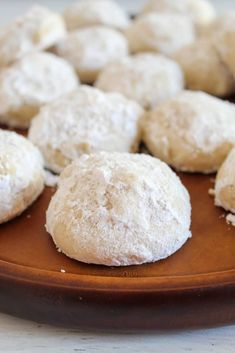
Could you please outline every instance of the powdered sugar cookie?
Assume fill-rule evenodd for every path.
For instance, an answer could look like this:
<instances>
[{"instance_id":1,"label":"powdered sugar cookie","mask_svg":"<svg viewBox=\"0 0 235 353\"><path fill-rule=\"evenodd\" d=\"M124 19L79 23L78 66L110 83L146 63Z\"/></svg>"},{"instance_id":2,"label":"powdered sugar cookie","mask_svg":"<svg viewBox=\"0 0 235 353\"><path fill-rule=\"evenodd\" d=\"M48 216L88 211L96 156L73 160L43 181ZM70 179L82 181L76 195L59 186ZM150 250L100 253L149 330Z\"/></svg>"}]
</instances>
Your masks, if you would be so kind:
<instances>
[{"instance_id":1,"label":"powdered sugar cookie","mask_svg":"<svg viewBox=\"0 0 235 353\"><path fill-rule=\"evenodd\" d=\"M221 59L210 39L200 39L178 51L174 56L174 58L180 65L184 71L187 88L193 90L200 90L216 96L221 96L221 97L229 95L235 92L235 81L231 73Z\"/></svg>"},{"instance_id":2,"label":"powdered sugar cookie","mask_svg":"<svg viewBox=\"0 0 235 353\"><path fill-rule=\"evenodd\" d=\"M142 108L136 103L127 99L119 94L106 94L94 88L81 85L79 89L42 108L38 116L33 119L29 133L29 137L32 142L39 147L43 155L48 168L57 173L61 172L71 161L77 158L84 153L96 153L100 151L136 152L138 148L140 137L140 120L143 114Z\"/></svg>"},{"instance_id":3,"label":"powdered sugar cookie","mask_svg":"<svg viewBox=\"0 0 235 353\"><path fill-rule=\"evenodd\" d=\"M217 171L231 149L235 144L235 106L232 104L211 96L205 93L185 91L174 98L164 103L155 110L147 115L144 125L144 140L149 150L157 157L181 171L209 173Z\"/></svg>"},{"instance_id":4,"label":"powdered sugar cookie","mask_svg":"<svg viewBox=\"0 0 235 353\"><path fill-rule=\"evenodd\" d=\"M101 153L88 156L84 156L75 161L65 169L60 178L59 187L48 208L46 226L56 245L67 256L86 263L101 264L111 266L120 266L135 265L159 260L168 257L181 248L190 236L191 210L190 202L188 193L178 178L165 163L146 155L110 153Z\"/></svg>"},{"instance_id":5,"label":"powdered sugar cookie","mask_svg":"<svg viewBox=\"0 0 235 353\"><path fill-rule=\"evenodd\" d=\"M38 150L25 138L13 132L6 131L0 129L0 200L0 224L13 218L22 213L27 207L33 203L43 190L44 186L44 175L42 158Z\"/></svg>"},{"instance_id":6,"label":"powdered sugar cookie","mask_svg":"<svg viewBox=\"0 0 235 353\"><path fill-rule=\"evenodd\" d=\"M235 45L234 41L235 35L235 17L234 13L229 17L225 18L224 21L221 21L220 26L214 31L210 34L217 50L220 55L223 62L227 65L228 69L232 72L233 76L235 76Z\"/></svg>"},{"instance_id":7,"label":"powdered sugar cookie","mask_svg":"<svg viewBox=\"0 0 235 353\"><path fill-rule=\"evenodd\" d=\"M37 50L46 49L53 45L64 36L66 32L64 20L61 15L60 15L40 6L34 6L22 17L10 24L0 32L0 67L8 65L28 54Z\"/></svg>"},{"instance_id":8,"label":"powdered sugar cookie","mask_svg":"<svg viewBox=\"0 0 235 353\"><path fill-rule=\"evenodd\" d=\"M233 10L216 17L214 21L210 23L206 26L204 26L202 31L201 34L202 37L211 38L215 38L215 42L216 40L216 38L219 33L222 32L228 27L234 26L233 24L235 20L235 10L234 12Z\"/></svg>"},{"instance_id":9,"label":"powdered sugar cookie","mask_svg":"<svg viewBox=\"0 0 235 353\"><path fill-rule=\"evenodd\" d=\"M178 13L184 14L192 18L199 29L201 25L204 26L210 23L214 20L216 16L216 12L214 6L209 1L205 0L151 0L144 6L143 13L155 12Z\"/></svg>"},{"instance_id":10,"label":"powdered sugar cookie","mask_svg":"<svg viewBox=\"0 0 235 353\"><path fill-rule=\"evenodd\" d=\"M193 23L189 17L180 14L158 13L151 13L142 16L133 21L126 33L129 43L130 49L133 53L155 51L166 55L170 55L186 45L192 43L195 39L195 31Z\"/></svg>"},{"instance_id":11,"label":"powdered sugar cookie","mask_svg":"<svg viewBox=\"0 0 235 353\"><path fill-rule=\"evenodd\" d=\"M82 27L87 27L95 25L102 25L119 29L124 29L128 26L129 22L129 18L126 12L115 2L111 0L81 0L75 2L68 6L64 13L64 15L68 29L73 30Z\"/></svg>"},{"instance_id":12,"label":"powdered sugar cookie","mask_svg":"<svg viewBox=\"0 0 235 353\"><path fill-rule=\"evenodd\" d=\"M233 149L229 154L219 170L216 178L215 189L215 204L218 206L222 207L228 211L235 213L235 149Z\"/></svg>"},{"instance_id":13,"label":"powdered sugar cookie","mask_svg":"<svg viewBox=\"0 0 235 353\"><path fill-rule=\"evenodd\" d=\"M24 128L28 126L33 116L37 114L41 106L74 89L78 86L78 81L75 73L71 65L64 60L48 53L34 53L26 56L12 66L0 72L0 122L12 126Z\"/></svg>"},{"instance_id":14,"label":"powdered sugar cookie","mask_svg":"<svg viewBox=\"0 0 235 353\"><path fill-rule=\"evenodd\" d=\"M131 99L135 100L145 108L152 108L175 95L183 89L184 85L184 78L183 73L180 67L176 62L161 55L157 54L143 53L121 59L108 65L100 74L96 83L97 87L105 91L114 91L119 92Z\"/></svg>"},{"instance_id":15,"label":"powdered sugar cookie","mask_svg":"<svg viewBox=\"0 0 235 353\"><path fill-rule=\"evenodd\" d=\"M87 83L91 83L95 81L100 71L109 63L114 60L122 57L128 55L128 44L126 38L119 32L110 28L94 26L95 27L85 28L70 33L65 39L58 43L55 49L58 55L69 61L75 68L82 82Z\"/></svg>"}]
</instances>

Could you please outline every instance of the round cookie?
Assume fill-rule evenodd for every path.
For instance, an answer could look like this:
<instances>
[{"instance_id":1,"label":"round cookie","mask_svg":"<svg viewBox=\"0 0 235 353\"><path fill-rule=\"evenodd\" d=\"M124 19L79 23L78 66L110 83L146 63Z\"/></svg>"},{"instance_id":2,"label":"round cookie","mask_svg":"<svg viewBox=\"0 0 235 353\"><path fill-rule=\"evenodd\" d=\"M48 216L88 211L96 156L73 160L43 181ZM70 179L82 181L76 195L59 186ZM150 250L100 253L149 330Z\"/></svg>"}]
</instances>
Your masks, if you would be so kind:
<instances>
[{"instance_id":1,"label":"round cookie","mask_svg":"<svg viewBox=\"0 0 235 353\"><path fill-rule=\"evenodd\" d=\"M195 24L200 28L200 26L204 26L210 23L214 20L216 16L216 12L214 6L209 1L205 0L150 0L145 6L142 13L156 12L175 13L179 13L184 14L191 17Z\"/></svg>"},{"instance_id":2,"label":"round cookie","mask_svg":"<svg viewBox=\"0 0 235 353\"><path fill-rule=\"evenodd\" d=\"M23 16L2 29L0 33L0 67L8 66L10 64L28 54L37 50L43 50L52 46L65 35L66 31L65 24L62 16L43 7L39 6L34 6Z\"/></svg>"},{"instance_id":3,"label":"round cookie","mask_svg":"<svg viewBox=\"0 0 235 353\"><path fill-rule=\"evenodd\" d=\"M183 48L174 54L174 58L182 68L184 72L187 88L191 90L201 90L213 95L222 97L227 96L235 92L235 81L232 75L221 59L210 39L201 39Z\"/></svg>"},{"instance_id":4,"label":"round cookie","mask_svg":"<svg viewBox=\"0 0 235 353\"><path fill-rule=\"evenodd\" d=\"M27 139L15 133L0 129L0 200L0 224L10 220L20 214L34 202L44 189L44 178L43 161L39 151Z\"/></svg>"},{"instance_id":5,"label":"round cookie","mask_svg":"<svg viewBox=\"0 0 235 353\"><path fill-rule=\"evenodd\" d=\"M126 33L129 43L131 52L134 53L155 51L166 55L170 55L186 45L192 43L195 39L195 30L191 19L181 14L157 13L151 13L142 16L133 21Z\"/></svg>"},{"instance_id":6,"label":"round cookie","mask_svg":"<svg viewBox=\"0 0 235 353\"><path fill-rule=\"evenodd\" d=\"M218 206L222 207L228 211L235 213L235 149L233 149L229 154L219 170L216 178L215 189L215 204Z\"/></svg>"},{"instance_id":7,"label":"round cookie","mask_svg":"<svg viewBox=\"0 0 235 353\"><path fill-rule=\"evenodd\" d=\"M85 155L75 161L65 169L60 178L59 187L48 208L46 226L56 245L67 256L86 263L99 264L110 266L119 266L136 265L159 260L168 257L181 248L190 236L191 210L190 201L188 193L175 173L164 163L150 156L113 153L101 153L90 155Z\"/></svg>"},{"instance_id":8,"label":"round cookie","mask_svg":"<svg viewBox=\"0 0 235 353\"><path fill-rule=\"evenodd\" d=\"M78 80L75 72L70 64L64 60L52 54L48 53L38 52L26 56L17 62L12 66L0 72L0 123L15 127L24 128L28 127L33 116L37 114L41 106L75 89L78 85Z\"/></svg>"},{"instance_id":9,"label":"round cookie","mask_svg":"<svg viewBox=\"0 0 235 353\"><path fill-rule=\"evenodd\" d=\"M159 54L143 53L133 56L126 57L108 65L100 74L95 86L105 91L115 91L121 93L127 97L136 101L146 109L152 108L156 106L160 103L174 96L184 88L184 76L182 70L178 64L174 61Z\"/></svg>"},{"instance_id":10,"label":"round cookie","mask_svg":"<svg viewBox=\"0 0 235 353\"><path fill-rule=\"evenodd\" d=\"M127 99L119 94L113 93L104 93L94 88L87 86L80 86L79 89L42 108L38 116L33 119L29 133L29 137L32 142L39 147L43 155L47 168L55 172L59 173L73 160L85 153L89 154L101 151L118 152L136 152L140 141L140 120L143 114L142 108L136 103Z\"/></svg>"},{"instance_id":11,"label":"round cookie","mask_svg":"<svg viewBox=\"0 0 235 353\"><path fill-rule=\"evenodd\" d=\"M55 49L57 54L70 62L76 70L82 82L87 83L93 83L96 79L100 71L109 63L114 60L122 57L128 55L128 43L124 35L114 29L103 27L94 26L89 28L83 28L70 33L67 37L58 43Z\"/></svg>"},{"instance_id":12,"label":"round cookie","mask_svg":"<svg viewBox=\"0 0 235 353\"><path fill-rule=\"evenodd\" d=\"M233 26L233 24L235 20L235 11L229 11L229 12L219 16L215 18L215 20L202 28L200 35L205 38L211 38L209 39L215 38L215 42L217 38L217 35L221 32L222 32L228 27Z\"/></svg>"},{"instance_id":13,"label":"round cookie","mask_svg":"<svg viewBox=\"0 0 235 353\"><path fill-rule=\"evenodd\" d=\"M202 92L197 92L185 91L174 98L164 103L155 110L151 112L147 115L143 125L144 131L144 141L152 154L169 164L178 170L190 172L197 172L208 173L217 171L231 149L235 144L235 107L233 104L226 102Z\"/></svg>"},{"instance_id":14,"label":"round cookie","mask_svg":"<svg viewBox=\"0 0 235 353\"><path fill-rule=\"evenodd\" d=\"M235 34L235 19L234 12L231 17L229 17L225 18L225 20L221 22L221 26L216 29L215 30L215 31L211 33L212 39L217 50L222 60L234 76L235 76L235 40L234 42Z\"/></svg>"},{"instance_id":15,"label":"round cookie","mask_svg":"<svg viewBox=\"0 0 235 353\"><path fill-rule=\"evenodd\" d=\"M115 1L109 0L81 0L75 2L68 6L64 13L64 17L69 30L74 30L81 27L89 27L95 25L102 25L119 29L123 30L128 26L129 22L129 18L127 14Z\"/></svg>"}]
</instances>

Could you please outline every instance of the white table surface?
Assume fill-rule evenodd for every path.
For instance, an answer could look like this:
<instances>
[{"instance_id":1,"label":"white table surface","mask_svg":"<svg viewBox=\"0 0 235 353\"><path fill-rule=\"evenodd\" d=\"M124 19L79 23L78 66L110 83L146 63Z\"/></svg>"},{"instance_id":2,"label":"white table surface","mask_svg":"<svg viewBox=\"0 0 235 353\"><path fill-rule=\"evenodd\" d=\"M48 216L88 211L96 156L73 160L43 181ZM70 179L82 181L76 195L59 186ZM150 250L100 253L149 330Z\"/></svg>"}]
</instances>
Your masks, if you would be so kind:
<instances>
[{"instance_id":1,"label":"white table surface","mask_svg":"<svg viewBox=\"0 0 235 353\"><path fill-rule=\"evenodd\" d=\"M113 334L64 329L42 325L35 323L8 316L0 313L0 352L5 353L25 352L26 353L60 353L64 352L68 353L72 352L97 353L123 353L127 352L140 353L165 353L172 352L176 353L181 352L210 353L235 353L235 326L231 326L215 329L175 332L165 332L138 334L133 333ZM31 4L36 2L32 0L0 0L0 26L4 25L12 18L26 10ZM49 6L49 7L62 10L69 0L37 0L38 3ZM231 0L214 0L218 8L220 13L235 6L235 1ZM131 12L140 7L143 0L120 0Z\"/></svg>"}]
</instances>

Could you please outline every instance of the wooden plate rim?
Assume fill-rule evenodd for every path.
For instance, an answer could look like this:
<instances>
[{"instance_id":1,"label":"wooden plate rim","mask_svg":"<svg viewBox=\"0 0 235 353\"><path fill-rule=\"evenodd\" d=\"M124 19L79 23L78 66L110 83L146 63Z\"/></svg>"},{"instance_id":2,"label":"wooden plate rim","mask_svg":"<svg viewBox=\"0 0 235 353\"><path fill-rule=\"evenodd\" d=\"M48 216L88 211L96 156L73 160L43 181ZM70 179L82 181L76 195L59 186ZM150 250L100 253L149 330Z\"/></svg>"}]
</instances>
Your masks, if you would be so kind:
<instances>
[{"instance_id":1,"label":"wooden plate rim","mask_svg":"<svg viewBox=\"0 0 235 353\"><path fill-rule=\"evenodd\" d=\"M0 279L8 279L20 283L22 282L30 284L63 288L78 290L87 290L113 292L113 290L123 292L129 291L133 292L147 292L186 291L190 289L196 289L200 290L204 288L212 289L227 285L235 285L235 271L234 269L202 274L173 276L155 277L119 277L111 276L83 275L67 273L62 273L34 268L21 265L15 264L0 260Z\"/></svg>"}]
</instances>

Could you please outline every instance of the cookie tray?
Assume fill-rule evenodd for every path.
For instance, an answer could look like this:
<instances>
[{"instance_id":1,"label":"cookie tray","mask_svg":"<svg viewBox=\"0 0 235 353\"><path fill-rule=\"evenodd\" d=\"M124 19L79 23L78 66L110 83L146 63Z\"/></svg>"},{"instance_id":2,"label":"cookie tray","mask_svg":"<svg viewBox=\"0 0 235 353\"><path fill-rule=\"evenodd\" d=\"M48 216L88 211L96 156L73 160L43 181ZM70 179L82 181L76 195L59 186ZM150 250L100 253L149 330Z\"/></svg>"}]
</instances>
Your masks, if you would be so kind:
<instances>
[{"instance_id":1,"label":"cookie tray","mask_svg":"<svg viewBox=\"0 0 235 353\"><path fill-rule=\"evenodd\" d=\"M139 266L116 268L88 265L71 260L57 251L50 237L45 230L45 212L54 190L47 187L37 202L21 216L10 222L0 226L0 311L39 322L43 322L72 327L113 330L141 330L174 329L194 327L216 326L235 322L235 228L226 224L224 210L214 207L212 198L207 191L213 187L212 176L179 174L190 193L193 207L192 237L181 250L168 259L156 263Z\"/></svg>"}]
</instances>

